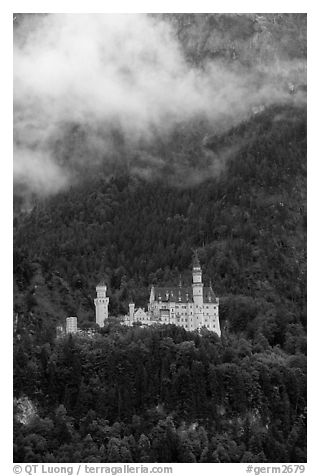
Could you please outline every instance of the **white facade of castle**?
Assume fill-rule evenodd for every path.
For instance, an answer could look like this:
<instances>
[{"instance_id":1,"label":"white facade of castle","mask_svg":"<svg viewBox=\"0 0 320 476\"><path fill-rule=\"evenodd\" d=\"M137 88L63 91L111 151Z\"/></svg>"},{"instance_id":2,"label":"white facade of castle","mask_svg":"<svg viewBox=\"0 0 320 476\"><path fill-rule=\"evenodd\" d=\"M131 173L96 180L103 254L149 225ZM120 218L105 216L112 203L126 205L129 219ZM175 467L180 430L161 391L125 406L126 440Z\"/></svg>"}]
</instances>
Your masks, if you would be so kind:
<instances>
[{"instance_id":1,"label":"white facade of castle","mask_svg":"<svg viewBox=\"0 0 320 476\"><path fill-rule=\"evenodd\" d=\"M211 285L205 288L202 282L202 270L197 256L195 256L193 264L192 277L192 285L187 287L180 284L176 287L151 287L149 302L147 311L141 308L136 308L134 303L129 303L129 314L124 317L124 324L130 326L138 322L143 325L166 324L173 324L184 327L186 330L191 331L204 327L211 331L216 332L220 337L221 333L219 319L219 299L215 295ZM108 308L109 298L106 297L106 286L103 282L96 287L97 293L97 298L95 299L96 313L96 321L99 326L103 327L104 321L108 316Z\"/></svg>"}]
</instances>

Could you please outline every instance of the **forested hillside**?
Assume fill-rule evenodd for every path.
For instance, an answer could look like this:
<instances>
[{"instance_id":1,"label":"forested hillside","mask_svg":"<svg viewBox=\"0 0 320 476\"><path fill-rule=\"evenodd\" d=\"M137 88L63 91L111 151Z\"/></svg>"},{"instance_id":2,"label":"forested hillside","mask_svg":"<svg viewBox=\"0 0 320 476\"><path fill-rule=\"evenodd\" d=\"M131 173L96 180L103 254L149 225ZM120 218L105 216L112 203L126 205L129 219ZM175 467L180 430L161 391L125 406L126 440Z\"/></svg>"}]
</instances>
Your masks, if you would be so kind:
<instances>
[{"instance_id":1,"label":"forested hillside","mask_svg":"<svg viewBox=\"0 0 320 476\"><path fill-rule=\"evenodd\" d=\"M30 340L15 348L15 387L17 394L22 391L36 404L35 415L21 424L21 410L17 409L17 420L15 424L14 462L243 462L306 461L305 429L306 425L306 359L302 354L289 355L278 349L271 350L263 343L251 344L249 340L223 336L221 340L213 333L205 331L199 335L171 325L161 328L109 328L92 340L72 337L68 340L57 341L55 345L30 346Z\"/></svg>"},{"instance_id":2,"label":"forested hillside","mask_svg":"<svg viewBox=\"0 0 320 476\"><path fill-rule=\"evenodd\" d=\"M306 118L304 64L306 53L306 15L277 15L169 14L160 16L173 30L176 43L162 24L151 26L176 53L171 56L160 48L153 54L138 47L138 66L149 60L147 71L152 77L153 68L170 66L186 94L167 111L148 83L152 107L146 109L151 116L144 122L134 115L134 126L121 122L130 116L131 100L111 118L89 108L83 122L77 103L68 103L66 117L47 116L47 97L36 98L35 109L29 94L17 99L15 132L17 172L14 185L14 451L14 462L302 462L306 461ZM119 318L127 312L130 300L143 307L147 304L151 285L176 285L181 273L183 284L191 283L191 262L194 249L198 251L205 285L211 284L220 301L221 338L209 331L189 332L175 326L126 328L119 325ZM91 339L78 336L56 339L56 325L64 323L67 316L77 316L79 327L94 326L95 285L103 278L108 286L110 322ZM132 91L144 102L139 75L116 58L117 81L136 84ZM27 28L35 28L37 15L24 25L24 17L18 15L16 28L20 33L17 43L25 40ZM160 22L158 15L139 20L139 26L148 29L150 18ZM73 93L67 87L68 95L54 98L64 104ZM200 85L206 102L198 108L193 98L201 100ZM44 24L49 31L58 20L45 19ZM169 73L164 86L177 87ZM32 136L41 121L41 140ZM77 110L76 119L67 115L74 106ZM25 96L27 100L27 121L23 115ZM196 71L196 81L185 87ZM135 37L129 21L125 28ZM91 91L83 97L91 104ZM214 99L207 92L213 87ZM100 19L93 25L100 29Z\"/></svg>"},{"instance_id":3,"label":"forested hillside","mask_svg":"<svg viewBox=\"0 0 320 476\"><path fill-rule=\"evenodd\" d=\"M305 156L306 152L305 113L302 109L267 110L222 138L211 137L207 147L214 148L217 140L231 144L245 137L243 146L218 179L209 179L193 186L175 187L164 180L147 181L122 175L107 180L102 177L37 204L29 215L17 217L15 227L15 272L16 288L15 311L19 316L15 349L15 396L27 395L37 406L37 415L26 425L16 422L15 461L153 461L174 462L305 461L306 354L305 203ZM206 283L212 278L216 292L221 298L220 315L223 332L221 343L214 334L197 335L173 328L163 329L123 330L112 324L92 341L77 339L54 342L54 325L74 313L83 325L94 319L93 300L96 282L103 276L109 284L111 314L116 315L126 312L129 299L145 305L151 283L175 283L181 271L185 281L191 279L190 262L193 248L198 249Z\"/></svg>"}]
</instances>

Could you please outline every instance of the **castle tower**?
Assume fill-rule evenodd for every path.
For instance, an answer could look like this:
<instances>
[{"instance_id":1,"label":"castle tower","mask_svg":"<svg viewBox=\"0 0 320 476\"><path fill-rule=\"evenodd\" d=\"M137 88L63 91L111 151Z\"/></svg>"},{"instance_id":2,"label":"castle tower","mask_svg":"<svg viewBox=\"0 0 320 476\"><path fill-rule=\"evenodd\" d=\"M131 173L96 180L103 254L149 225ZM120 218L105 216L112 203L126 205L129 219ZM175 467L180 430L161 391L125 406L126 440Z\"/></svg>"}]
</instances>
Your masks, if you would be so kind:
<instances>
[{"instance_id":1,"label":"castle tower","mask_svg":"<svg viewBox=\"0 0 320 476\"><path fill-rule=\"evenodd\" d=\"M66 332L67 334L71 333L77 333L77 317L71 316L73 317L67 317L66 320Z\"/></svg>"},{"instance_id":2,"label":"castle tower","mask_svg":"<svg viewBox=\"0 0 320 476\"><path fill-rule=\"evenodd\" d=\"M104 321L108 318L108 311L109 297L106 297L107 285L103 282L101 282L96 286L97 298L95 298L94 302L96 309L96 323L101 327L105 326L104 325Z\"/></svg>"},{"instance_id":3,"label":"castle tower","mask_svg":"<svg viewBox=\"0 0 320 476\"><path fill-rule=\"evenodd\" d=\"M198 257L197 252L195 252L193 263L193 272L192 270L193 282L192 287L193 291L194 311L195 320L194 325L198 327L202 326L203 322L203 289L202 276L202 272L200 264Z\"/></svg>"},{"instance_id":4,"label":"castle tower","mask_svg":"<svg viewBox=\"0 0 320 476\"><path fill-rule=\"evenodd\" d=\"M200 264L197 253L196 252L194 257L193 264L193 269L192 274L193 278L193 282L192 286L193 290L193 299L195 304L198 304L198 306L203 306L203 289L202 276L202 272Z\"/></svg>"}]
</instances>

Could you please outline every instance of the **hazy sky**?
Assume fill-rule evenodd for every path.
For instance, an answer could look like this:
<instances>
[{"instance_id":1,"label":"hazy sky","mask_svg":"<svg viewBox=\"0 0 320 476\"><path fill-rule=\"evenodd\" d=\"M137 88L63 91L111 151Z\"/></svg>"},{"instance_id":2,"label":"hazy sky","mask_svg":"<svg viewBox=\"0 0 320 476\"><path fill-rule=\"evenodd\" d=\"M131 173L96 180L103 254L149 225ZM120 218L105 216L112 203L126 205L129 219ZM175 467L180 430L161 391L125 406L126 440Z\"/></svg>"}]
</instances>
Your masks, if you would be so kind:
<instances>
[{"instance_id":1,"label":"hazy sky","mask_svg":"<svg viewBox=\"0 0 320 476\"><path fill-rule=\"evenodd\" d=\"M137 144L140 138L152 142L154 134L166 135L177 124L203 115L214 125L223 119L230 118L230 125L240 121L252 112L254 106L292 100L284 84L304 71L304 65L299 61L292 61L276 58L272 66L261 64L245 69L239 65L223 63L217 60L206 63L197 68L189 65L169 23L140 14L116 15L56 14L45 16L25 15L15 28L14 35L14 179L16 183L24 183L32 190L42 194L54 192L67 185L71 179L70 172L61 161L53 144L63 137L68 125L79 124L87 130L86 144L98 158L106 160L114 145L110 143L108 129L117 127L128 144Z\"/></svg>"}]
</instances>

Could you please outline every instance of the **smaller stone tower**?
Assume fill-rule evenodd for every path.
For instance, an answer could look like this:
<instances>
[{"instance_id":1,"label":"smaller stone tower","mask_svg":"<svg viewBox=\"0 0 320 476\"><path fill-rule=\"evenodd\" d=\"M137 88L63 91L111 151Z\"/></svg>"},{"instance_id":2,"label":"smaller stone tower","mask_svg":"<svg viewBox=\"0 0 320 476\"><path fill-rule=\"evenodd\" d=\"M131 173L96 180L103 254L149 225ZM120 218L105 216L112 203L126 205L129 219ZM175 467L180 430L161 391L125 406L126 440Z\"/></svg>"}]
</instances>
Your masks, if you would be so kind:
<instances>
[{"instance_id":1,"label":"smaller stone tower","mask_svg":"<svg viewBox=\"0 0 320 476\"><path fill-rule=\"evenodd\" d=\"M104 325L104 321L108 318L108 311L109 297L106 296L107 287L105 283L104 282L100 282L96 287L97 296L94 301L94 302L96 309L96 323L101 327L105 326Z\"/></svg>"},{"instance_id":2,"label":"smaller stone tower","mask_svg":"<svg viewBox=\"0 0 320 476\"><path fill-rule=\"evenodd\" d=\"M66 332L67 334L71 333L77 333L77 317L71 316L73 317L67 317L66 320Z\"/></svg>"}]
</instances>

